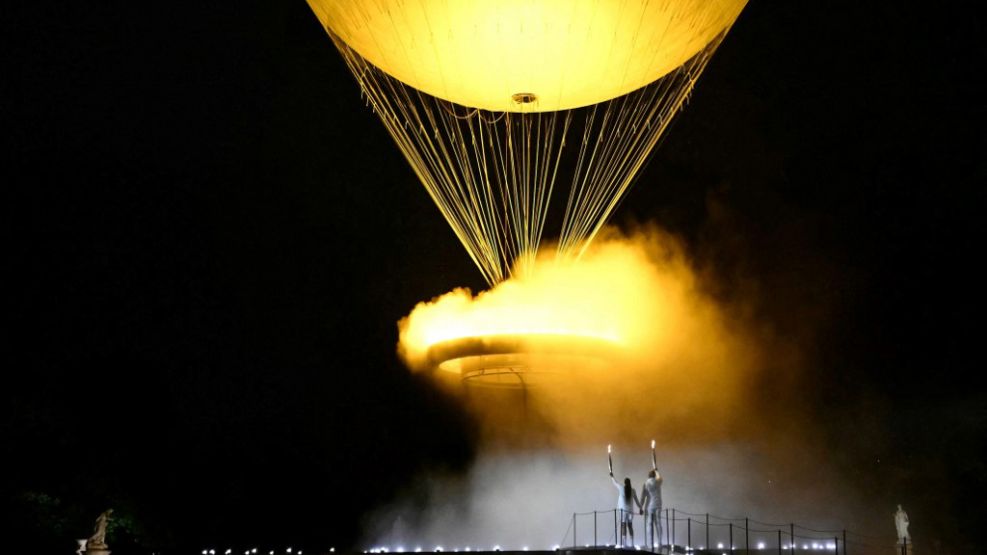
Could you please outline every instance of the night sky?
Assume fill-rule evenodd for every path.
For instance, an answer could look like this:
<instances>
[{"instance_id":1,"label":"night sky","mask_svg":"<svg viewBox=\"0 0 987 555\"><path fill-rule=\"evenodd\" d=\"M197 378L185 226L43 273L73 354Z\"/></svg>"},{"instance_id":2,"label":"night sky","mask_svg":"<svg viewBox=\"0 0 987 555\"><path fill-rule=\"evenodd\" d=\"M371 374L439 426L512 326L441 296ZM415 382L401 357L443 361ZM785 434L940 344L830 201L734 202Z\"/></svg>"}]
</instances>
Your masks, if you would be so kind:
<instances>
[{"instance_id":1,"label":"night sky","mask_svg":"<svg viewBox=\"0 0 987 555\"><path fill-rule=\"evenodd\" d=\"M13 545L30 545L34 552L69 552L99 512L112 505L120 517L112 546L120 555L212 544L347 545L359 539L361 515L389 499L422 468L465 469L475 451L475 427L453 401L405 370L395 355L396 322L417 303L459 286L483 289L482 278L369 108L333 46L304 1L179 4L123 2L26 3L4 8L5 70L0 78L7 332L0 440L5 463L0 493ZM973 7L845 2L761 2L749 4L701 79L695 94L612 221L621 226L654 221L682 238L696 264L715 278L713 295L726 299L754 296L757 318L806 350L804 415L821 426L818 441L833 445L832 460L863 493L895 489L910 497L912 522L934 523L947 545L969 541L980 518L973 508L984 498L987 396L975 380L982 367L982 229L985 117L983 20Z\"/></svg>"}]
</instances>

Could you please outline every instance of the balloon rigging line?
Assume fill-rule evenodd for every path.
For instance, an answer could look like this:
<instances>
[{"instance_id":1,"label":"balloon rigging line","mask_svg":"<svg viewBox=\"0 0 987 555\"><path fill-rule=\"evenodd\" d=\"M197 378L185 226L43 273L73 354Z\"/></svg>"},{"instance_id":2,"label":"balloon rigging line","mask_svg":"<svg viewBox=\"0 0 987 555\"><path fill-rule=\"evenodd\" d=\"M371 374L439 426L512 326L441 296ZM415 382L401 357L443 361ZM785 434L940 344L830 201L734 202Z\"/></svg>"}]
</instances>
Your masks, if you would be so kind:
<instances>
[{"instance_id":1,"label":"balloon rigging line","mask_svg":"<svg viewBox=\"0 0 987 555\"><path fill-rule=\"evenodd\" d=\"M696 80L727 30L681 66L652 83L621 97L588 107L549 112L521 111L491 112L455 104L414 89L373 66L330 31L330 35L359 84L367 100L490 286L527 269L533 262L544 234L555 185L565 158L569 134L579 135L574 164L556 249L559 257L579 257L619 204L677 112L687 100Z\"/></svg>"}]
</instances>

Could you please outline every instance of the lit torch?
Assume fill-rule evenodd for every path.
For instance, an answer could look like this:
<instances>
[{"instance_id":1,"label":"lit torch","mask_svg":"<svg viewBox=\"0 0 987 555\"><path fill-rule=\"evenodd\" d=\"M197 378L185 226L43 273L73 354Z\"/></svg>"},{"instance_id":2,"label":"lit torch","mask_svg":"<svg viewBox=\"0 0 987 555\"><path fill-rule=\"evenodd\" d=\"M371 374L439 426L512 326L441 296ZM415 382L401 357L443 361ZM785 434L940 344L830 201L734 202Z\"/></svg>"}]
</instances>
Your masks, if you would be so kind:
<instances>
[{"instance_id":1,"label":"lit torch","mask_svg":"<svg viewBox=\"0 0 987 555\"><path fill-rule=\"evenodd\" d=\"M608 463L609 471L610 475L613 475L612 451L612 445L608 444Z\"/></svg>"},{"instance_id":2,"label":"lit torch","mask_svg":"<svg viewBox=\"0 0 987 555\"><path fill-rule=\"evenodd\" d=\"M656 450L655 452L656 443L654 439L651 442L652 456L653 468L656 472L657 469L656 458Z\"/></svg>"}]
</instances>

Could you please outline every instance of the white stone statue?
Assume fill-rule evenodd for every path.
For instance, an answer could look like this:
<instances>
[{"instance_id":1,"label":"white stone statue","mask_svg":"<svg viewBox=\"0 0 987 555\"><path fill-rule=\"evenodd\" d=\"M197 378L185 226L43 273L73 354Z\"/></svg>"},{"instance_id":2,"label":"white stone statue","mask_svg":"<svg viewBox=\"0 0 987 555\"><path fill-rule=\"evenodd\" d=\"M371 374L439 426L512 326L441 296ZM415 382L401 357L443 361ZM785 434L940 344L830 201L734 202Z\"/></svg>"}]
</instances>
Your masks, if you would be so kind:
<instances>
[{"instance_id":1,"label":"white stone statue","mask_svg":"<svg viewBox=\"0 0 987 555\"><path fill-rule=\"evenodd\" d=\"M911 539L908 531L909 521L907 513L903 510L901 505L897 504L897 510L894 514L894 518L897 534L898 542L902 543L906 542L911 543Z\"/></svg>"},{"instance_id":2,"label":"white stone statue","mask_svg":"<svg viewBox=\"0 0 987 555\"><path fill-rule=\"evenodd\" d=\"M86 539L77 539L78 548L76 552L77 554L81 555L86 552L87 548L87 544L88 540Z\"/></svg>"},{"instance_id":3,"label":"white stone statue","mask_svg":"<svg viewBox=\"0 0 987 555\"><path fill-rule=\"evenodd\" d=\"M88 540L87 545L87 550L104 550L108 547L105 542L106 530L109 521L113 512L112 508L107 510L99 515L95 522L94 533Z\"/></svg>"}]
</instances>

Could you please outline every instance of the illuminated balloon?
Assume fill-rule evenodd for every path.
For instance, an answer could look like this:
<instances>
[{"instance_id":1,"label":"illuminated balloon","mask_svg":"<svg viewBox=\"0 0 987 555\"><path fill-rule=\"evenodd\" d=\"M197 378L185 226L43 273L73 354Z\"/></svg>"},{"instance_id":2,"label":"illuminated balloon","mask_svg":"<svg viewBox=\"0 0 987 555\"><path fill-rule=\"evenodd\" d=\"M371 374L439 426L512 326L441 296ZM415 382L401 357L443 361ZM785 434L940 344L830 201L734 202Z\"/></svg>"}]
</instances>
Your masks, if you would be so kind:
<instances>
[{"instance_id":1,"label":"illuminated balloon","mask_svg":"<svg viewBox=\"0 0 987 555\"><path fill-rule=\"evenodd\" d=\"M747 0L307 0L347 62L365 96L490 284L498 282L530 263L541 239L557 176L571 179L559 234L560 255L580 254L620 201Z\"/></svg>"},{"instance_id":2,"label":"illuminated balloon","mask_svg":"<svg viewBox=\"0 0 987 555\"><path fill-rule=\"evenodd\" d=\"M747 0L667 0L663 1L571 0L310 0L310 4L324 26L371 64L408 85L436 97L460 104L492 111L520 111L520 106L512 98L518 94L534 94L538 111L553 111L581 107L617 97L649 84L685 63L719 36L737 17Z\"/></svg>"}]
</instances>

